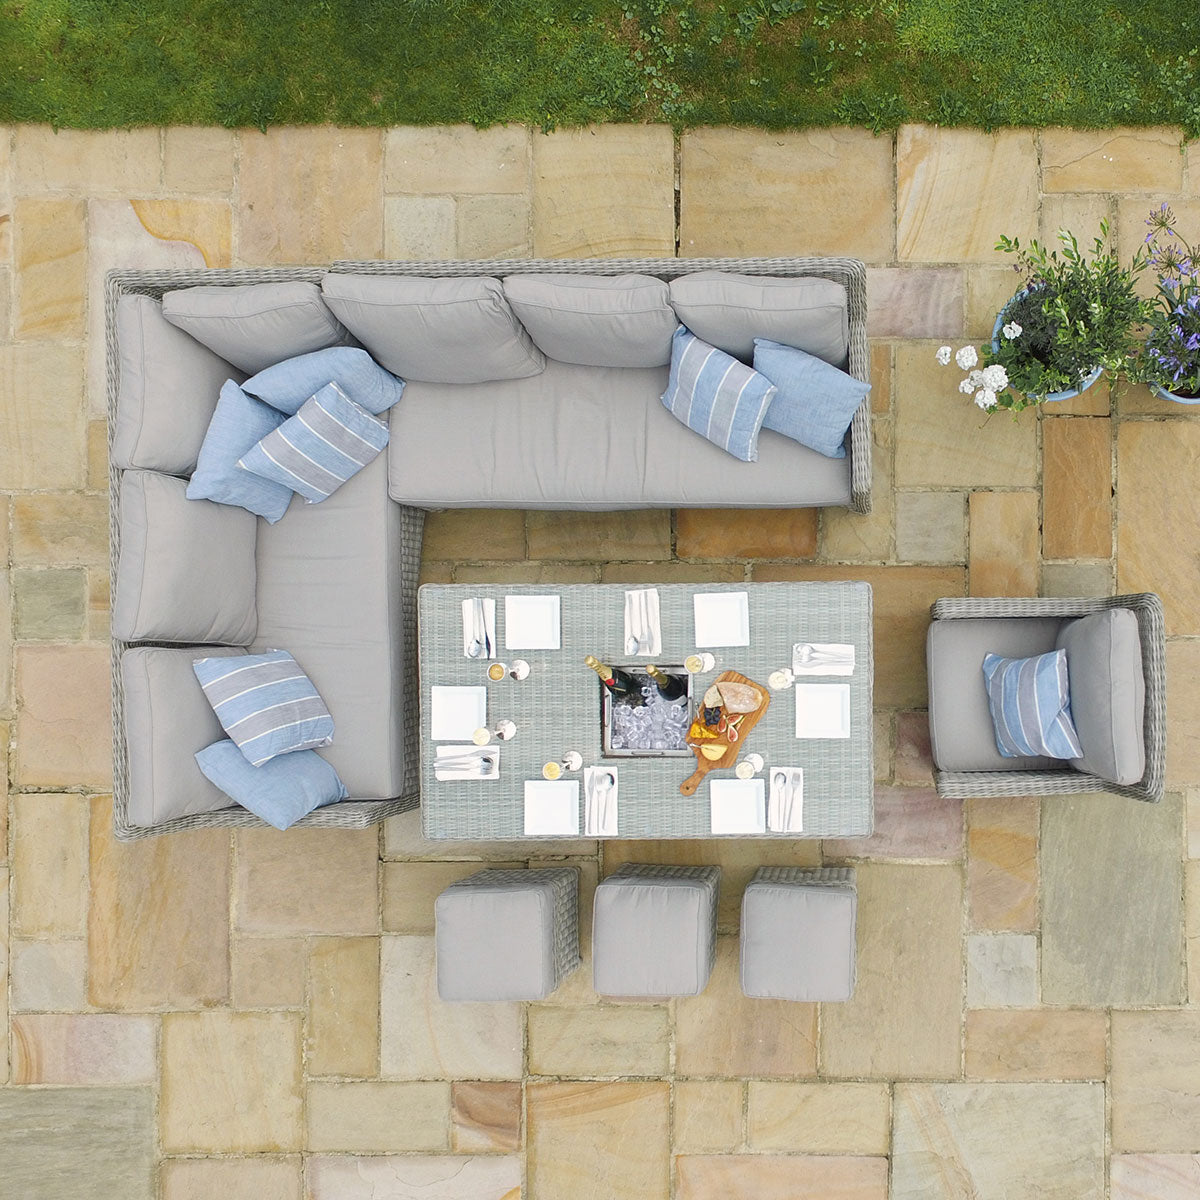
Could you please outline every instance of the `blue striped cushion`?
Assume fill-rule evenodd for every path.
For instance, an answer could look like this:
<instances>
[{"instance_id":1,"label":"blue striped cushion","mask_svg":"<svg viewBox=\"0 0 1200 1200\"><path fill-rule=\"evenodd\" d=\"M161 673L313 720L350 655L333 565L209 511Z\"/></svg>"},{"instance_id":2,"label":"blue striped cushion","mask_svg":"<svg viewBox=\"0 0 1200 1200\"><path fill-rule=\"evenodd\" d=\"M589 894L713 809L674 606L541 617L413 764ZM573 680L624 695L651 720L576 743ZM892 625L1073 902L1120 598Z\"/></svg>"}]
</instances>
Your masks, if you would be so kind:
<instances>
[{"instance_id":1,"label":"blue striped cushion","mask_svg":"<svg viewBox=\"0 0 1200 1200\"><path fill-rule=\"evenodd\" d=\"M258 477L285 485L313 504L323 500L375 458L388 443L387 421L368 412L348 397L337 384L330 382L304 403L295 414L257 443L238 460L238 466Z\"/></svg>"},{"instance_id":2,"label":"blue striped cushion","mask_svg":"<svg viewBox=\"0 0 1200 1200\"><path fill-rule=\"evenodd\" d=\"M667 390L661 398L665 407L688 427L743 461L754 462L758 459L757 440L764 417L778 389L765 377L726 353L698 339L682 325L673 336L670 372Z\"/></svg>"},{"instance_id":3,"label":"blue striped cushion","mask_svg":"<svg viewBox=\"0 0 1200 1200\"><path fill-rule=\"evenodd\" d=\"M260 766L279 754L332 744L334 727L331 715L311 681L289 653L279 649L246 656L196 659L193 663L194 671L223 728L253 766Z\"/></svg>"},{"instance_id":4,"label":"blue striped cushion","mask_svg":"<svg viewBox=\"0 0 1200 1200\"><path fill-rule=\"evenodd\" d=\"M1066 652L1062 649L1029 658L1009 659L987 653L982 664L998 750L1005 757L1043 756L1060 759L1082 758L1082 750L1071 716Z\"/></svg>"}]
</instances>

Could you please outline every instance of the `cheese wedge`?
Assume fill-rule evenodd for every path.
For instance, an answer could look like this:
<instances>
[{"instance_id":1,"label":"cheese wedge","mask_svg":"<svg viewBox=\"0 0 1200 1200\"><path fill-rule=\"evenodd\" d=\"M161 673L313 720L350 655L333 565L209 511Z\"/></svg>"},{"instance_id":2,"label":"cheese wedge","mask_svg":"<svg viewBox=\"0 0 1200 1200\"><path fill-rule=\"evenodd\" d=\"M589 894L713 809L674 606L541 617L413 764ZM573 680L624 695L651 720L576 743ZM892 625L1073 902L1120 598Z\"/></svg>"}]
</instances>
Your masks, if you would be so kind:
<instances>
[{"instance_id":1,"label":"cheese wedge","mask_svg":"<svg viewBox=\"0 0 1200 1200\"><path fill-rule=\"evenodd\" d=\"M714 761L721 758L727 751L730 747L723 745L703 745L698 748L703 756L710 761Z\"/></svg>"},{"instance_id":2,"label":"cheese wedge","mask_svg":"<svg viewBox=\"0 0 1200 1200\"><path fill-rule=\"evenodd\" d=\"M727 712L734 714L751 712L758 708L760 701L760 693L751 685L734 682L719 682L714 685L718 690L723 704Z\"/></svg>"}]
</instances>

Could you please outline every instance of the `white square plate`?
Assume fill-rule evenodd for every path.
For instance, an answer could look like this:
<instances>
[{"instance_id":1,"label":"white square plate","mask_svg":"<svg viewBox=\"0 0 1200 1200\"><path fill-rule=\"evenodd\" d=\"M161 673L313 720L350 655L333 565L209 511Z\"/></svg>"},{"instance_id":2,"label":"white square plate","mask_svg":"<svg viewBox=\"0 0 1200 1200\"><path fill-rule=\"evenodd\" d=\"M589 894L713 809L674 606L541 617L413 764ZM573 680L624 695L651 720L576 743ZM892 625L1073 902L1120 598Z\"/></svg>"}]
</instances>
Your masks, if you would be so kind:
<instances>
[{"instance_id":1,"label":"white square plate","mask_svg":"<svg viewBox=\"0 0 1200 1200\"><path fill-rule=\"evenodd\" d=\"M510 650L559 649L561 645L560 595L510 595L505 597L504 617L505 623L505 647Z\"/></svg>"},{"instance_id":2,"label":"white square plate","mask_svg":"<svg viewBox=\"0 0 1200 1200\"><path fill-rule=\"evenodd\" d=\"M765 791L764 782L761 778L746 780L713 779L709 784L711 829L714 834L752 834L766 832Z\"/></svg>"},{"instance_id":3,"label":"white square plate","mask_svg":"<svg viewBox=\"0 0 1200 1200\"><path fill-rule=\"evenodd\" d=\"M526 780L524 784L524 834L529 835L564 835L579 836L579 784L577 780L565 781Z\"/></svg>"},{"instance_id":4,"label":"white square plate","mask_svg":"<svg viewBox=\"0 0 1200 1200\"><path fill-rule=\"evenodd\" d=\"M850 684L798 683L795 685L796 703L795 731L797 738L812 739L845 739L850 737Z\"/></svg>"},{"instance_id":5,"label":"white square plate","mask_svg":"<svg viewBox=\"0 0 1200 1200\"><path fill-rule=\"evenodd\" d=\"M481 686L445 686L433 685L431 689L431 738L435 741L470 741L475 730L486 726L487 689Z\"/></svg>"},{"instance_id":6,"label":"white square plate","mask_svg":"<svg viewBox=\"0 0 1200 1200\"><path fill-rule=\"evenodd\" d=\"M748 593L741 592L699 593L693 596L694 607L695 645L700 648L746 646L750 644Z\"/></svg>"}]
</instances>

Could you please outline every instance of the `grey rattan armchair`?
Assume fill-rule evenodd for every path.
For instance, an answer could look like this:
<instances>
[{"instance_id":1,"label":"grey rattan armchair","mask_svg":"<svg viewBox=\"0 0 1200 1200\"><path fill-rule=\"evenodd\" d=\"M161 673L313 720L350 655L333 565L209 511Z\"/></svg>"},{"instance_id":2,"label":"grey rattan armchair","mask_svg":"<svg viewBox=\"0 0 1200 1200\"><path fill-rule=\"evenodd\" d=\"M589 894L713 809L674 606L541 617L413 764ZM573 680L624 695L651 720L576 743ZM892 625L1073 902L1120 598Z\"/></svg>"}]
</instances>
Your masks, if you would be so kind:
<instances>
[{"instance_id":1,"label":"grey rattan armchair","mask_svg":"<svg viewBox=\"0 0 1200 1200\"><path fill-rule=\"evenodd\" d=\"M963 724L962 712L946 713L947 696L943 694L939 712L937 690L951 691L950 702L959 699L950 688L944 668L936 667L935 630L930 628L930 724L934 749L935 781L939 795L956 798L1062 794L1103 791L1147 801L1159 801L1164 794L1166 726L1164 621L1161 600L1154 594L1134 594L1103 598L952 598L939 600L931 607L933 622L974 620L993 637L1004 634L1019 641L1012 647L987 646L1001 653L1041 653L1053 645L1055 627L1064 620L1114 609L1128 609L1136 616L1145 694L1143 725L1144 772L1138 781L1128 784L1114 783L1066 764L1053 769L942 769L956 747L946 747L947 731ZM969 672L978 672L982 652L964 667ZM1027 624L1029 636L1019 630ZM939 731L943 745L939 754Z\"/></svg>"}]
</instances>

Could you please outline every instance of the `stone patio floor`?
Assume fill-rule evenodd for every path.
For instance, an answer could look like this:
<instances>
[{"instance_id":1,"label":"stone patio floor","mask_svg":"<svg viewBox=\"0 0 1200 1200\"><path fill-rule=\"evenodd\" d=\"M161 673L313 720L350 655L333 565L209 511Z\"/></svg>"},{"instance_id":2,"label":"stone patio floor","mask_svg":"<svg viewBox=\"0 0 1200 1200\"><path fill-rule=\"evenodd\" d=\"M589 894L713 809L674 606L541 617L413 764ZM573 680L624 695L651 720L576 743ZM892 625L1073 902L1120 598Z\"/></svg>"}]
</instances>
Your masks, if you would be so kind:
<instances>
[{"instance_id":1,"label":"stone patio floor","mask_svg":"<svg viewBox=\"0 0 1200 1200\"><path fill-rule=\"evenodd\" d=\"M445 1200L733 1200L1041 1197L1175 1200L1200 1196L1200 789L1200 422L1195 411L1102 386L1040 414L983 419L932 359L939 342L983 339L1015 278L991 248L997 236L1089 232L1107 214L1124 250L1139 243L1147 209L1167 199L1195 235L1200 226L1200 153L1173 130L979 133L909 126L894 137L849 130L793 133L613 126L579 131L150 129L100 135L22 127L0 130L0 746L7 747L8 806L0 811L5 1037L0 1076L0 1191L20 1200L86 1195L96 1200L346 1200L429 1197ZM876 590L878 830L868 841L436 845L422 841L414 814L368 832L207 832L120 846L110 836L105 435L100 282L107 267L321 262L343 257L681 256L840 254L870 264L876 511L562 513L458 512L430 518L424 563L427 580L581 581L867 579ZM1102 796L946 803L931 789L922 647L929 602L942 595L1104 594L1155 589L1165 599L1169 636L1169 797L1157 807ZM567 853L593 882L625 859L723 865L720 964L702 997L657 1004L597 1002L586 967L543 1005L440 1006L431 986L433 896L482 862L539 863ZM860 984L850 1004L814 1006L743 1000L734 973L739 892L758 863L858 863Z\"/></svg>"}]
</instances>

